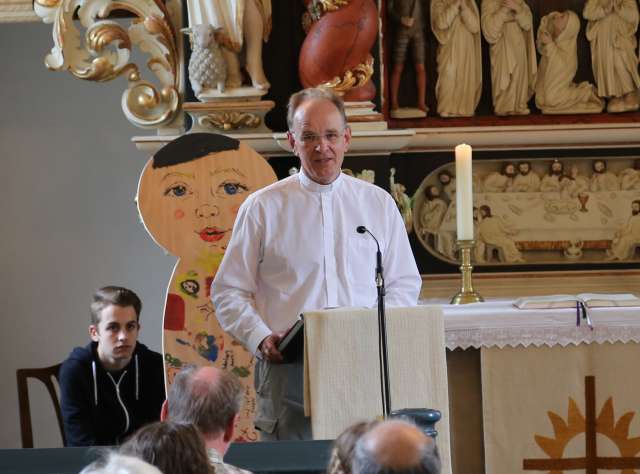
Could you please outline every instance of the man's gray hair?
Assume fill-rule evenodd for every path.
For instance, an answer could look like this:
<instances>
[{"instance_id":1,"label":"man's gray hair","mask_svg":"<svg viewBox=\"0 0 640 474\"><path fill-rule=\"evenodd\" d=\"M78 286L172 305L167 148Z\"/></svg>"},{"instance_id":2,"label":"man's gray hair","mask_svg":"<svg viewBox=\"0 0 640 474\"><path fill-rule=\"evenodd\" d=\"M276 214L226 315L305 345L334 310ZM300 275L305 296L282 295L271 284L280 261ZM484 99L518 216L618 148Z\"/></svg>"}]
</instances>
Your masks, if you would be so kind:
<instances>
[{"instance_id":1,"label":"man's gray hair","mask_svg":"<svg viewBox=\"0 0 640 474\"><path fill-rule=\"evenodd\" d=\"M226 371L221 371L215 383L196 377L200 368L194 365L187 365L177 374L170 388L167 396L168 408L168 419L177 422L195 425L203 435L216 435L224 431L230 422L241 409L244 394L242 384L236 376Z\"/></svg>"},{"instance_id":2,"label":"man's gray hair","mask_svg":"<svg viewBox=\"0 0 640 474\"><path fill-rule=\"evenodd\" d=\"M416 463L411 466L404 466L401 468L381 464L376 458L376 453L369 448L367 441L367 435L359 439L355 448L352 470L353 474L440 474L441 470L441 463L438 450L435 442L428 442L423 445L420 451L420 455Z\"/></svg>"},{"instance_id":3,"label":"man's gray hair","mask_svg":"<svg viewBox=\"0 0 640 474\"><path fill-rule=\"evenodd\" d=\"M342 117L344 126L347 127L347 119L343 100L338 96L329 90L322 88L307 88L293 94L290 98L287 107L287 122L289 130L293 130L293 125L295 113L299 106L308 101L313 100L327 100L333 103Z\"/></svg>"},{"instance_id":4,"label":"man's gray hair","mask_svg":"<svg viewBox=\"0 0 640 474\"><path fill-rule=\"evenodd\" d=\"M103 453L103 458L85 467L79 474L162 474L162 472L156 467L138 458L131 456L119 454L114 451L109 453Z\"/></svg>"}]
</instances>

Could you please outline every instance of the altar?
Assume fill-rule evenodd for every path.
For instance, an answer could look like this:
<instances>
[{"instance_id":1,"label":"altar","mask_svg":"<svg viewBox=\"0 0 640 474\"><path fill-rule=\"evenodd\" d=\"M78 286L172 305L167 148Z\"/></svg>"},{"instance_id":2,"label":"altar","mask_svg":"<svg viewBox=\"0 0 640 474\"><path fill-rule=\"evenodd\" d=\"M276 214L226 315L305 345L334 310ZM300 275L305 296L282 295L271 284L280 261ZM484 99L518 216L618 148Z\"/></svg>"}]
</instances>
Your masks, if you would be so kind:
<instances>
[{"instance_id":1,"label":"altar","mask_svg":"<svg viewBox=\"0 0 640 474\"><path fill-rule=\"evenodd\" d=\"M589 310L593 330L583 321L576 327L576 309L522 310L514 308L511 300L495 299L487 302L461 306L443 305L449 382L451 445L453 472L504 474L539 472L601 472L597 469L630 469L640 467L640 420L633 416L640 408L636 368L640 355L640 308L601 308Z\"/></svg>"}]
</instances>

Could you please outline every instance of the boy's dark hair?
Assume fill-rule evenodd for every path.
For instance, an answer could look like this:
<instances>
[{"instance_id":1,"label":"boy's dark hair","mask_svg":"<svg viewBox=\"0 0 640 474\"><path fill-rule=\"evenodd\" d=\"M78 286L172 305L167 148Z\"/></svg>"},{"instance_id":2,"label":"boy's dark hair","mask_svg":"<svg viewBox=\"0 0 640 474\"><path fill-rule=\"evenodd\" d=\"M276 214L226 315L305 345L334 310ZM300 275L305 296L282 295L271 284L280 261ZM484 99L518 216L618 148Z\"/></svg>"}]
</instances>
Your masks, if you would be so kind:
<instances>
[{"instance_id":1,"label":"boy's dark hair","mask_svg":"<svg viewBox=\"0 0 640 474\"><path fill-rule=\"evenodd\" d=\"M109 305L114 305L122 307L132 306L136 313L138 322L142 307L142 302L135 292L126 288L117 286L105 286L95 291L90 308L91 318L91 322L94 326L99 324L102 310Z\"/></svg>"}]
</instances>

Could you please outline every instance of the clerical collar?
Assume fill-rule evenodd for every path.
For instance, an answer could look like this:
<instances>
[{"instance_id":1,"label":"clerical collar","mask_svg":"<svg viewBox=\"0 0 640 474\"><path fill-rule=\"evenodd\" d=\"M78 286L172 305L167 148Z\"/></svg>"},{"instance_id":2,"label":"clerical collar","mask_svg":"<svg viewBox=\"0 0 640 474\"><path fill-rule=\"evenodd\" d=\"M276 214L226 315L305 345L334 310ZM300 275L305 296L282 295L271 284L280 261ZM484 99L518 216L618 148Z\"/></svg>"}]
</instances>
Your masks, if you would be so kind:
<instances>
[{"instance_id":1,"label":"clerical collar","mask_svg":"<svg viewBox=\"0 0 640 474\"><path fill-rule=\"evenodd\" d=\"M310 191L323 193L332 191L338 187L343 180L341 172L336 179L332 183L324 185L316 182L310 179L306 174L302 168L298 174L300 182L304 188Z\"/></svg>"}]
</instances>

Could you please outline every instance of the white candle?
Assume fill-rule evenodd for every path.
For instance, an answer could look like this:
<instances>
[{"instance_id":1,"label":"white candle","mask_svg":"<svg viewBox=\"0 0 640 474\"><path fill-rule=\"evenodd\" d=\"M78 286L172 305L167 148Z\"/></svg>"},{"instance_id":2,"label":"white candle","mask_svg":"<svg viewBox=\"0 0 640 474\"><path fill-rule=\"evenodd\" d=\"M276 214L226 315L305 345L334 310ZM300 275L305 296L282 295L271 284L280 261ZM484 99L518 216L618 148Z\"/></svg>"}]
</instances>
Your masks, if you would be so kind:
<instances>
[{"instance_id":1,"label":"white candle","mask_svg":"<svg viewBox=\"0 0 640 474\"><path fill-rule=\"evenodd\" d=\"M461 144L455 147L456 169L456 199L457 221L457 236L458 240L474 240L473 223L473 204L472 181L472 150L470 146L466 144Z\"/></svg>"}]
</instances>

